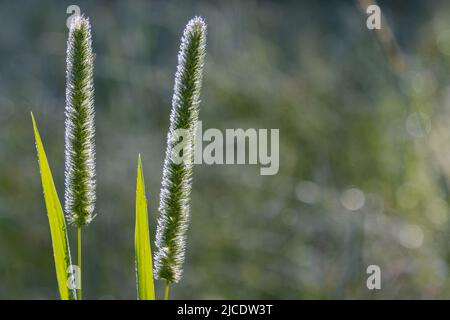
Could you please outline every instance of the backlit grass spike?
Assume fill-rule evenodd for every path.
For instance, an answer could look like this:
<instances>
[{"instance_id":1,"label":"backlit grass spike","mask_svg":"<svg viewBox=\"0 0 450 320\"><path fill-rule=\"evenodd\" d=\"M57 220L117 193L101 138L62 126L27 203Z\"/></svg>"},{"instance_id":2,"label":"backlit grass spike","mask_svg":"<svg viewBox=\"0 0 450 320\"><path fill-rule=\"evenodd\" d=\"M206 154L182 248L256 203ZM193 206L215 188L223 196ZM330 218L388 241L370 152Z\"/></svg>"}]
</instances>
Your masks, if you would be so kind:
<instances>
[{"instance_id":1,"label":"backlit grass spike","mask_svg":"<svg viewBox=\"0 0 450 320\"><path fill-rule=\"evenodd\" d=\"M202 18L194 17L187 25L184 31L178 56L178 66L176 74L170 119L170 125L167 140L166 158L164 163L162 185L160 194L159 215L156 238L155 273L156 279L165 279L167 283L178 282L182 276L182 268L185 254L186 238L186 232L188 227L190 204L190 196L192 184L192 176L195 132L198 118L203 69L205 53L206 37L206 25ZM174 162L172 158L175 146L180 142L176 132L179 128L188 131L186 139L187 145L183 152L187 152L184 157L192 161Z\"/></svg>"}]
</instances>

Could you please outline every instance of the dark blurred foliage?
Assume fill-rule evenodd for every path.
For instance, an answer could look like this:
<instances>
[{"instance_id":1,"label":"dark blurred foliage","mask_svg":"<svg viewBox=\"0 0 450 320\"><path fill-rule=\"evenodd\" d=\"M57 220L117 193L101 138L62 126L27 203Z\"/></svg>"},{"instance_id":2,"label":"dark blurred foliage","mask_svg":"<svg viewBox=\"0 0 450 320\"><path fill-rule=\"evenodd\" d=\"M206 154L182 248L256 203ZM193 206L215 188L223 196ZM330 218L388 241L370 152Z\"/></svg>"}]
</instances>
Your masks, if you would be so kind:
<instances>
[{"instance_id":1,"label":"dark blurred foliage","mask_svg":"<svg viewBox=\"0 0 450 320\"><path fill-rule=\"evenodd\" d=\"M445 1L385 1L379 1L385 19L389 23L406 65L402 72L395 72L373 32L366 28L366 18L355 1L219 1L77 1L83 12L90 17L94 31L98 187L97 217L84 233L84 297L132 299L136 297L134 266L134 203L137 154L142 153L153 240L178 47L182 29L191 17L201 14L208 23L208 46L200 116L204 128L280 128L280 172L274 176L259 176L259 166L196 165L184 279L172 288L174 298L448 298L450 294L449 268L450 138L450 4ZM29 112L35 113L60 197L63 193L65 64L67 7L72 1L1 1L0 12L0 298L58 298L49 230L42 193ZM382 269L382 290L375 292L366 289L366 268L373 263ZM71 246L75 251L75 228L70 228Z\"/></svg>"}]
</instances>

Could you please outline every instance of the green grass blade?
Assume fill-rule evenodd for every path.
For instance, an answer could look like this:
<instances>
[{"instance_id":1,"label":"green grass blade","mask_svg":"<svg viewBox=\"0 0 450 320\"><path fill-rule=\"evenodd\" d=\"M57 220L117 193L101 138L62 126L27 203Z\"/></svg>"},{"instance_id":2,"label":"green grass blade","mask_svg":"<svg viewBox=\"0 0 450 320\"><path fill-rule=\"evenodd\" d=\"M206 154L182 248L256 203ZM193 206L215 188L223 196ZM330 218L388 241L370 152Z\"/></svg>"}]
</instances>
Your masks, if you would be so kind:
<instances>
[{"instance_id":1,"label":"green grass blade","mask_svg":"<svg viewBox=\"0 0 450 320\"><path fill-rule=\"evenodd\" d=\"M62 209L56 190L45 152L37 127L33 114L31 114L33 125L41 178L48 218L50 227L57 279L61 300L67 300L73 298L73 292L70 291L67 285L68 278L69 276L68 269L71 264L71 260L65 221Z\"/></svg>"},{"instance_id":2,"label":"green grass blade","mask_svg":"<svg viewBox=\"0 0 450 320\"><path fill-rule=\"evenodd\" d=\"M135 238L136 271L138 298L140 300L154 300L155 298L153 276L152 258L148 222L147 201L145 193L145 186L140 155L139 154L137 173L136 196L136 215Z\"/></svg>"}]
</instances>

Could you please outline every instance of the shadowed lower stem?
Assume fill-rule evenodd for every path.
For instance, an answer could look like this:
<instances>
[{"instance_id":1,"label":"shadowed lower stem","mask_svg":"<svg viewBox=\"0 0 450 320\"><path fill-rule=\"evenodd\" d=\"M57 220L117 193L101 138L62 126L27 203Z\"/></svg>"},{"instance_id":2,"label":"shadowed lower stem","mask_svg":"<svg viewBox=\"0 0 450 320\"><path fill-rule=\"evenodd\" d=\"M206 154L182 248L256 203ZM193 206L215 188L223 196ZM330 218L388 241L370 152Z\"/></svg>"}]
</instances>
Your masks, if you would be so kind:
<instances>
[{"instance_id":1,"label":"shadowed lower stem","mask_svg":"<svg viewBox=\"0 0 450 320\"><path fill-rule=\"evenodd\" d=\"M82 300L82 257L81 250L82 246L81 241L81 229L80 225L77 229L77 251L78 259L79 275L79 281L78 296L78 300Z\"/></svg>"}]
</instances>

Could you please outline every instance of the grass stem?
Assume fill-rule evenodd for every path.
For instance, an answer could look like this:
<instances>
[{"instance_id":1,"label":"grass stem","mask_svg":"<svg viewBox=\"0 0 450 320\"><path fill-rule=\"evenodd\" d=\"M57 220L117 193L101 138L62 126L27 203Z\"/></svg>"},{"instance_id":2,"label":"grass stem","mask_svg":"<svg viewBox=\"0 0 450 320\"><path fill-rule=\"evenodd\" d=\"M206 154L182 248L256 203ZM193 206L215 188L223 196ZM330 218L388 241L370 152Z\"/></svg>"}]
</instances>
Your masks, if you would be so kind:
<instances>
[{"instance_id":1,"label":"grass stem","mask_svg":"<svg viewBox=\"0 0 450 320\"><path fill-rule=\"evenodd\" d=\"M81 244L81 226L78 226L77 239L77 251L78 259L79 275L79 281L78 296L78 300L82 300L82 263Z\"/></svg>"},{"instance_id":2,"label":"grass stem","mask_svg":"<svg viewBox=\"0 0 450 320\"><path fill-rule=\"evenodd\" d=\"M164 300L168 300L169 298L169 292L170 282L168 281L166 281L165 291Z\"/></svg>"}]
</instances>

